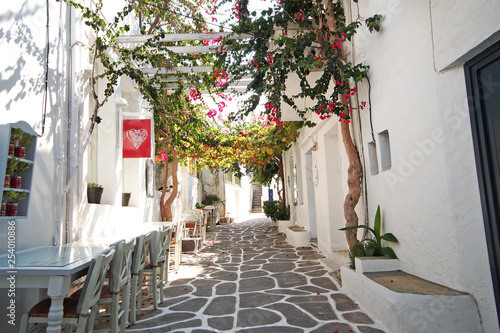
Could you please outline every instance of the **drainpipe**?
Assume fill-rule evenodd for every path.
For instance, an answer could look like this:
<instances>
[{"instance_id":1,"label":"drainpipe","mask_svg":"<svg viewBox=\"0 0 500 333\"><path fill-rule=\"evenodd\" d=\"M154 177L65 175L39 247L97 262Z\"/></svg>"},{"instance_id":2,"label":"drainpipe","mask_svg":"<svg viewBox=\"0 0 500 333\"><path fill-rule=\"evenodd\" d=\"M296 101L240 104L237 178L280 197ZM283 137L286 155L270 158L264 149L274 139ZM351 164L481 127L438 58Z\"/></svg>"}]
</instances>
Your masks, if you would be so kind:
<instances>
[{"instance_id":1,"label":"drainpipe","mask_svg":"<svg viewBox=\"0 0 500 333\"><path fill-rule=\"evenodd\" d=\"M72 233L73 227L73 212L75 205L75 201L78 196L78 190L81 184L79 176L76 177L76 185L71 187L75 171L78 170L78 163L75 163L74 156L79 156L81 152L79 143L81 135L79 119L81 114L80 108L76 106L78 101L75 101L77 95L76 91L76 87L73 83L77 78L74 74L77 61L73 48L79 46L89 49L90 46L80 41L76 40L76 30L73 25L76 19L75 10L72 6L68 6L68 16L69 20L68 29L69 40L68 57L67 93L68 99L68 105L66 114L67 120L66 154L67 158L66 162L65 187L61 195L61 200L65 200L65 205L64 242L68 243L73 241L73 237ZM80 64L80 68L76 68L80 73L82 69ZM85 82L85 78L81 82Z\"/></svg>"},{"instance_id":2,"label":"drainpipe","mask_svg":"<svg viewBox=\"0 0 500 333\"><path fill-rule=\"evenodd\" d=\"M60 130L54 141L58 140L57 151L57 158L56 156L58 174L57 177L57 190L56 192L58 196L57 205L57 216L55 226L55 231L53 237L53 245L61 245L62 237L61 227L62 211L63 206L62 201L63 167L63 161L64 157L63 150L63 135L62 131L63 119L61 119L59 125ZM65 66L64 59L65 54L64 51L65 48L61 45L64 43L63 34L64 19L63 18L63 2L60 3L59 26L59 32L58 61L57 67L62 70ZM64 76L61 72L58 76L57 88L59 89L58 97L59 99L58 108L58 114L62 117L64 96L63 91Z\"/></svg>"},{"instance_id":3,"label":"drainpipe","mask_svg":"<svg viewBox=\"0 0 500 333\"><path fill-rule=\"evenodd\" d=\"M72 167L72 153L74 142L73 135L75 135L72 126L77 123L74 117L74 89L73 84L74 76L74 72L73 68L74 60L73 46L78 45L72 42L75 40L75 34L73 26L74 18L74 11L72 7L68 5L67 9L68 13L67 15L68 19L68 39L70 46L68 50L67 83L67 94L68 98L67 117L66 148L66 166L65 183L67 183L69 176L69 171ZM68 243L72 241L71 237L72 225L73 195L62 192L61 195L61 200L65 200L65 212L64 235L64 243Z\"/></svg>"}]
</instances>

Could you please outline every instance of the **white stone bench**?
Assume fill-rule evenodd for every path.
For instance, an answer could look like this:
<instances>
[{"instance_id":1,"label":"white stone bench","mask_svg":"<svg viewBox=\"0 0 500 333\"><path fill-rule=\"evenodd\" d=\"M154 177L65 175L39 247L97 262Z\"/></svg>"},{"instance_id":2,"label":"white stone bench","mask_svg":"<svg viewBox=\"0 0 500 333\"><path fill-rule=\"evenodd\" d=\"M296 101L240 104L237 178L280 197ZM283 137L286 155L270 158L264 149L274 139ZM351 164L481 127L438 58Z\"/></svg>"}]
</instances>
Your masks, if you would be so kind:
<instances>
[{"instance_id":1,"label":"white stone bench","mask_svg":"<svg viewBox=\"0 0 500 333\"><path fill-rule=\"evenodd\" d=\"M400 270L399 260L377 257L367 257L363 258L356 258L356 271L347 266L341 266L342 290L354 298L358 303L375 317L391 332L440 332L483 332L476 303L471 295L425 280Z\"/></svg>"}]
</instances>

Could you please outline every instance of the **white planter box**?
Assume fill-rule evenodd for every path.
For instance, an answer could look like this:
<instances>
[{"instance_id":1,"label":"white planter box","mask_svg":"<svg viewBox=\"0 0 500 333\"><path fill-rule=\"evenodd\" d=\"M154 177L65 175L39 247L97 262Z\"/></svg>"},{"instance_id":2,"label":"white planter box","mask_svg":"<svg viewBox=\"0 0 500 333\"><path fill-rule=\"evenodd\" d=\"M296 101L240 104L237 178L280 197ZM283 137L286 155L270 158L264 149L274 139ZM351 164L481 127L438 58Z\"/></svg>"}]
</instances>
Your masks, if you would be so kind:
<instances>
[{"instance_id":1,"label":"white planter box","mask_svg":"<svg viewBox=\"0 0 500 333\"><path fill-rule=\"evenodd\" d=\"M278 232L283 233L285 233L287 228L292 225L292 221L290 220L278 220L276 221L278 228Z\"/></svg>"},{"instance_id":2,"label":"white planter box","mask_svg":"<svg viewBox=\"0 0 500 333\"><path fill-rule=\"evenodd\" d=\"M292 246L296 247L300 247L309 246L310 236L310 232L309 230L301 229L298 228L293 226L289 226L291 227L286 228L286 232L285 232L287 240Z\"/></svg>"},{"instance_id":3,"label":"white planter box","mask_svg":"<svg viewBox=\"0 0 500 333\"><path fill-rule=\"evenodd\" d=\"M392 259L385 257L355 257L356 272L359 274L371 272L392 271L401 269L401 267L399 259Z\"/></svg>"}]
</instances>

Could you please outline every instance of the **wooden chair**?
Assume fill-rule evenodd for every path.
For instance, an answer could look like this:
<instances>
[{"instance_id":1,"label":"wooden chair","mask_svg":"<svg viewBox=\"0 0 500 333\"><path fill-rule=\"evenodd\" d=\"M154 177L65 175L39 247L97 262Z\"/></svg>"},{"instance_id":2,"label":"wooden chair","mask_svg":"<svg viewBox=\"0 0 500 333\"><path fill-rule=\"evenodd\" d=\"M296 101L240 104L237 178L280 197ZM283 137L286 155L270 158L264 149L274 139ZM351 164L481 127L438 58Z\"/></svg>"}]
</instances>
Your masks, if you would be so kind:
<instances>
[{"instance_id":1,"label":"wooden chair","mask_svg":"<svg viewBox=\"0 0 500 333\"><path fill-rule=\"evenodd\" d=\"M182 252L197 252L203 241L206 229L205 220L206 222L206 216L204 212L200 210L191 210L186 212L183 216L182 221L184 226L184 230Z\"/></svg>"},{"instance_id":2,"label":"wooden chair","mask_svg":"<svg viewBox=\"0 0 500 333\"><path fill-rule=\"evenodd\" d=\"M143 273L147 258L152 236L157 231L153 231L136 237L132 261L131 275L132 277L131 285L130 316L129 321L132 325L136 322L136 318L141 312L142 307L141 303L142 299L142 289Z\"/></svg>"},{"instance_id":3,"label":"wooden chair","mask_svg":"<svg viewBox=\"0 0 500 333\"><path fill-rule=\"evenodd\" d=\"M125 332L126 326L128 319L130 295L131 273L132 258L135 240L132 238L127 241L123 240L117 242L111 245L116 251L113 259L110 264L109 273L109 283L103 286L103 290L99 300L98 305L105 308L107 312L101 312L97 315L96 320L110 320L110 329L93 330L96 332L109 331L114 333L119 332ZM120 295L122 300L120 305Z\"/></svg>"},{"instance_id":4,"label":"wooden chair","mask_svg":"<svg viewBox=\"0 0 500 333\"><path fill-rule=\"evenodd\" d=\"M158 288L160 291L160 303L163 303L164 298L163 291L164 282L168 279L168 272L166 275L166 266L172 233L172 227L156 232L156 233L150 244L150 262L145 265L143 276L144 274L144 282L147 292L152 294L154 310L158 308Z\"/></svg>"},{"instance_id":5,"label":"wooden chair","mask_svg":"<svg viewBox=\"0 0 500 333\"><path fill-rule=\"evenodd\" d=\"M178 270L180 264L182 259L182 241L184 234L184 223L182 220L178 220L175 226L173 231L173 235L170 248L169 257L173 255L174 262L174 266L175 270ZM168 258L168 264L170 261Z\"/></svg>"},{"instance_id":6,"label":"wooden chair","mask_svg":"<svg viewBox=\"0 0 500 333\"><path fill-rule=\"evenodd\" d=\"M94 322L96 313L98 309L98 303L108 267L115 253L115 249L109 249L95 257L92 261L79 298L65 298L63 303L64 311L62 323L68 325L77 325L76 333L82 333L88 331L87 326L92 329ZM28 325L32 323L47 323L51 300L50 298L46 298L37 304L26 314L21 317L19 333L28 333Z\"/></svg>"}]
</instances>

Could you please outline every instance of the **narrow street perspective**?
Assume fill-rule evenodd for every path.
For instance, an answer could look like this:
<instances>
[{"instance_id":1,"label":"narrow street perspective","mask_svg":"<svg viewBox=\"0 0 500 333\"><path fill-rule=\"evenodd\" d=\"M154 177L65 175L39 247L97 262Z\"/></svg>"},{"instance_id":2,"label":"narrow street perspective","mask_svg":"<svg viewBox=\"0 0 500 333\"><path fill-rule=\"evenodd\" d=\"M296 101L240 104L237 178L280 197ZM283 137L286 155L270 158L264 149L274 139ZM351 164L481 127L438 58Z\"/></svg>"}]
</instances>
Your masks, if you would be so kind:
<instances>
[{"instance_id":1,"label":"narrow street perspective","mask_svg":"<svg viewBox=\"0 0 500 333\"><path fill-rule=\"evenodd\" d=\"M347 332L375 333L384 332L381 326L351 299L339 290L330 270L319 260L324 257L313 247L292 247L282 234L278 233L276 225L262 214L251 214L248 219L230 224L217 226L214 232L208 233L205 247L196 253L185 256L178 271L170 271L168 284L164 290L165 300L158 310L145 309L135 325L130 326L128 331L149 332L208 332L287 333L314 332L318 333Z\"/></svg>"},{"instance_id":2,"label":"narrow street perspective","mask_svg":"<svg viewBox=\"0 0 500 333\"><path fill-rule=\"evenodd\" d=\"M499 333L500 324L500 0L23 0L1 2L0 22L0 205L0 333L124 332L309 333Z\"/></svg>"}]
</instances>

